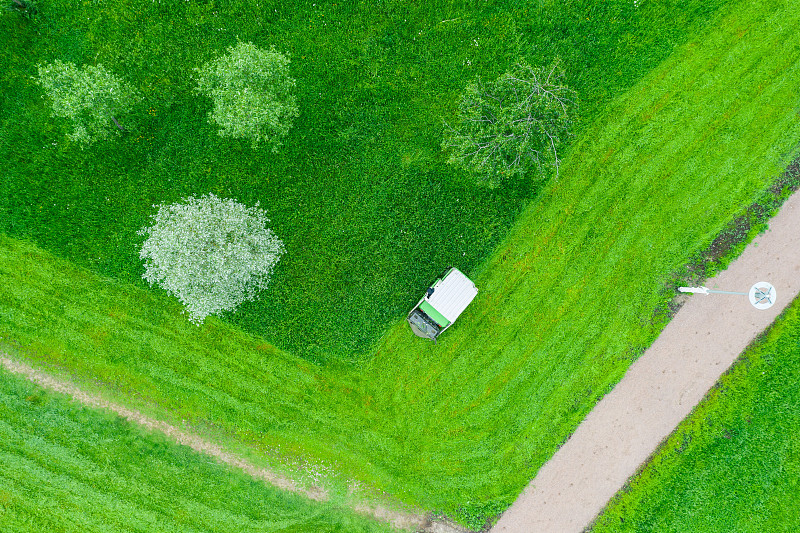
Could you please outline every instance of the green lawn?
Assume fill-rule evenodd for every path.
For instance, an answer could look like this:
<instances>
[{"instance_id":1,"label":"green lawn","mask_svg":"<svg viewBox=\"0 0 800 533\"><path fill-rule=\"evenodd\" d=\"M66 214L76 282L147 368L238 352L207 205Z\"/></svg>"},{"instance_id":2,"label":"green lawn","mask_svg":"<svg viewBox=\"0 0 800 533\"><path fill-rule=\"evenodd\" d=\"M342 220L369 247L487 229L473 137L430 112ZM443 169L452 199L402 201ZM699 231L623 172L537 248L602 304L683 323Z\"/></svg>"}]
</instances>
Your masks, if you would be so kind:
<instances>
[{"instance_id":1,"label":"green lawn","mask_svg":"<svg viewBox=\"0 0 800 533\"><path fill-rule=\"evenodd\" d=\"M369 355L353 366L332 358L322 367L269 345L273 338L237 328L247 311L232 324L213 318L200 330L181 317L177 303L122 276L110 279L30 245L6 236L0 238L0 334L22 343L16 353L38 365L53 365L85 384L169 421L185 418L208 435L251 450L255 460L274 467L280 457L329 464L338 474L327 481L337 491L352 477L422 508L447 512L476 527L505 508L664 326L664 308L674 295L674 279L686 263L706 248L731 219L762 194L799 152L800 45L794 37L800 13L794 4L771 5L741 0L712 13L707 30L693 29L687 42L617 99L594 99L598 120L584 126L563 161L560 180L550 183L524 210L491 255L466 269L480 289L478 297L436 346L411 335L398 312L386 316L389 326ZM7 227L11 236L26 235L72 260L60 247L32 232L44 219L34 224ZM446 265L438 265L418 287L398 297L413 305L421 290ZM211 173L225 185L232 175ZM217 142L210 131L203 142ZM394 284L377 275L375 283Z\"/></svg>"},{"instance_id":2,"label":"green lawn","mask_svg":"<svg viewBox=\"0 0 800 533\"><path fill-rule=\"evenodd\" d=\"M173 0L155 2L117 0L102 3L46 2L34 23L10 12L0 17L0 32L9 38L0 63L0 231L27 238L73 262L109 276L142 284L136 230L149 223L152 205L211 192L247 203L261 202L288 251L277 268L270 289L226 319L308 360L361 360L388 325L409 310L436 275L451 264L470 274L488 257L527 202L538 194L525 179L494 191L478 186L446 164L440 148L443 118L454 117L458 95L476 74L494 78L520 55L544 65L560 54L581 102L577 131L594 121L613 96L636 83L724 1L679 0L667 4L648 2L637 10L630 1L607 5L590 0L525 4L504 1L482 6L453 1L410 3L401 0L339 3L235 1L221 5ZM238 38L291 54L301 114L279 154L251 150L248 142L220 138L206 120L212 102L193 93L192 70L222 52ZM145 97L133 116L130 136L81 151L66 141L67 124L51 116L34 79L36 64L56 59L84 64L98 62L127 80Z\"/></svg>"},{"instance_id":3,"label":"green lawn","mask_svg":"<svg viewBox=\"0 0 800 533\"><path fill-rule=\"evenodd\" d=\"M767 334L747 350L692 413L663 444L658 452L626 488L615 497L594 525L592 533L629 531L716 532L787 532L800 530L800 484L800 444L797 438L800 426L800 299L793 304L772 327Z\"/></svg>"},{"instance_id":4,"label":"green lawn","mask_svg":"<svg viewBox=\"0 0 800 533\"><path fill-rule=\"evenodd\" d=\"M474 278L481 293L438 346L421 346L400 324L388 333L362 375L366 396L376 404L377 419L395 419L394 434L403 436L405 458L426 475L427 488L418 494L433 493L455 501L468 494L472 502L511 502L526 483L660 331L665 318L656 311L675 295L673 275L696 253L705 248L736 211L749 204L797 152L800 139L800 44L790 36L799 22L797 9L765 8L760 2L739 2L728 10L709 33L697 37L611 106L608 117L578 139L564 163L562 178L546 190L540 201L524 212L513 230ZM399 473L409 469L386 465Z\"/></svg>"},{"instance_id":5,"label":"green lawn","mask_svg":"<svg viewBox=\"0 0 800 533\"><path fill-rule=\"evenodd\" d=\"M145 434L113 415L83 408L59 396L51 395L22 379L0 370L0 530L17 533L49 531L70 532L135 532L158 531L191 532L210 531L369 533L396 531L390 527L359 516L330 504L321 504L268 486L238 471L224 467L186 447L176 445L161 437Z\"/></svg>"}]
</instances>

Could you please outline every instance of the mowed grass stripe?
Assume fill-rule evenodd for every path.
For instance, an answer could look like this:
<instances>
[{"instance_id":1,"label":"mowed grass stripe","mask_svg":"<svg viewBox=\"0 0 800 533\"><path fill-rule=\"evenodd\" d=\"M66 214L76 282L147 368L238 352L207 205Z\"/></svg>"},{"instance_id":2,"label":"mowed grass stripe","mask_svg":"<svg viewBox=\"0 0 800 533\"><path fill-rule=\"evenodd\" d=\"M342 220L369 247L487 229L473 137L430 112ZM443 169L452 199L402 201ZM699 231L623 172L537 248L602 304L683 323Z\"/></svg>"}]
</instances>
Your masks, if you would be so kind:
<instances>
[{"instance_id":1,"label":"mowed grass stripe","mask_svg":"<svg viewBox=\"0 0 800 533\"><path fill-rule=\"evenodd\" d=\"M722 532L796 531L800 528L800 515L797 511L797 503L800 499L800 447L796 438L800 427L800 300L796 300L764 337L751 346L665 442L653 458L609 504L591 529L594 533L627 531Z\"/></svg>"},{"instance_id":2,"label":"mowed grass stripe","mask_svg":"<svg viewBox=\"0 0 800 533\"><path fill-rule=\"evenodd\" d=\"M119 284L109 284L35 249L4 238L4 275L14 283L2 289L0 330L39 351L27 357L71 369L79 377L126 385L111 391L130 402L156 401L169 420L187 416L194 424L262 450L280 445L289 456L330 463L334 469L425 507L456 513L471 524L503 509L664 325L654 312L674 294L664 288L678 269L773 180L797 149L798 52L788 31L798 16L789 6L764 6L741 1L728 9L708 33L696 38L610 107L605 118L578 139L564 162L560 179L526 212L510 236L475 277L481 291L477 299L436 347L412 337L403 323L386 333L371 362L355 370L340 368L311 369L268 346L259 356L258 341L211 320L208 329L188 333L174 305ZM48 330L47 317L57 316L66 298L70 312L83 317L86 328L116 306L136 320L111 320L107 334L127 339L114 347L67 322ZM153 320L158 317L145 350L137 340L138 329ZM745 64L740 70L719 66L736 51ZM238 380L228 377L228 364L241 368ZM79 289L70 285L73 275L83 279ZM44 289L31 300L34 281ZM261 387L264 394L247 397ZM774 77L781 67L788 75ZM123 288L127 297L114 297Z\"/></svg>"},{"instance_id":3,"label":"mowed grass stripe","mask_svg":"<svg viewBox=\"0 0 800 533\"><path fill-rule=\"evenodd\" d=\"M0 530L20 532L51 529L59 531L203 531L386 532L393 528L331 505L312 502L300 496L275 489L157 436L147 436L114 416L84 408L0 370Z\"/></svg>"},{"instance_id":4,"label":"mowed grass stripe","mask_svg":"<svg viewBox=\"0 0 800 533\"><path fill-rule=\"evenodd\" d=\"M798 18L796 10L741 1L714 25L717 29L690 43L610 108L608 118L589 131L572 149L562 168L562 176L536 205L527 210L514 230L476 279L479 297L436 347L411 338L402 322L388 335L364 375L365 393L379 406L376 418L394 419L398 446L412 465L425 473L426 493L457 494L469 485L474 501L510 500L568 435L602 395L618 381L631 361L655 339L665 320L655 312L676 294L667 284L691 257L706 247L720 230L772 182L796 153L800 131L797 107L800 96L800 50L792 37Z\"/></svg>"},{"instance_id":5,"label":"mowed grass stripe","mask_svg":"<svg viewBox=\"0 0 800 533\"><path fill-rule=\"evenodd\" d=\"M0 337L11 338L27 345L27 356L56 370L68 369L68 377L78 378L89 391L107 395L155 417L213 432L209 438L220 438L220 433L254 444L260 451L267 449L292 464L303 454L289 443L302 442L310 425L343 427L331 418L338 408L346 412L352 410L340 399L331 405L325 393L340 389L319 367L285 353L212 317L202 329L192 325L169 298L125 283L97 276L30 245L1 235L0 240L0 277L4 280L0 305ZM282 470L289 468L270 454L269 469ZM18 354L11 345L7 353Z\"/></svg>"},{"instance_id":6,"label":"mowed grass stripe","mask_svg":"<svg viewBox=\"0 0 800 533\"><path fill-rule=\"evenodd\" d=\"M218 441L257 464L309 485L334 461L347 476L341 483L325 486L333 496L347 494L353 471L359 472L360 450L340 445L335 456L309 453L313 428L340 436L368 431L368 422L354 415L361 400L355 396L353 377L331 365L324 370L301 359L289 355L212 317L200 330L189 323L171 299L125 283L101 277L26 243L0 235L0 328L0 346L13 339L4 349L13 357L22 356L36 366L45 366L51 373L79 382L82 388L178 426L186 423L208 440ZM356 457L358 464L346 465Z\"/></svg>"}]
</instances>

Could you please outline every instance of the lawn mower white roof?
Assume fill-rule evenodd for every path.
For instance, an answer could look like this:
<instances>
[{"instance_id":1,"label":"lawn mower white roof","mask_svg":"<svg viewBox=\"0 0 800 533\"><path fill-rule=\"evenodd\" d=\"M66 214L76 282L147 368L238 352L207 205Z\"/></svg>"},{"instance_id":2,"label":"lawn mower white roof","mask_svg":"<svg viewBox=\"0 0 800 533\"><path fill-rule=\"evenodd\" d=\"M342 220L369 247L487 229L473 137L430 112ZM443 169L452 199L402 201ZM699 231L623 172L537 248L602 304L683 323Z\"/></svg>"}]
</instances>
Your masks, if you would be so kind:
<instances>
[{"instance_id":1,"label":"lawn mower white roof","mask_svg":"<svg viewBox=\"0 0 800 533\"><path fill-rule=\"evenodd\" d=\"M429 303L436 310L452 323L465 309L468 305L475 297L478 291L473 282L463 274L457 268L452 268L447 275L433 286L434 290L433 294L429 297L425 298Z\"/></svg>"}]
</instances>

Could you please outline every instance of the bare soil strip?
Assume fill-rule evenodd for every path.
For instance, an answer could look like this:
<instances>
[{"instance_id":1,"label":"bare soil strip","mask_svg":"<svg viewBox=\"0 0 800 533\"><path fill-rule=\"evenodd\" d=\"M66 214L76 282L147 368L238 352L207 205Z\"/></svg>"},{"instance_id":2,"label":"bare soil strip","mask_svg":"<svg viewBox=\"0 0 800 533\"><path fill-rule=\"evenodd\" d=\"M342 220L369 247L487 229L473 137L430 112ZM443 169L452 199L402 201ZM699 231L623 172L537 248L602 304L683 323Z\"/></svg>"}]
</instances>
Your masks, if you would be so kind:
<instances>
[{"instance_id":1,"label":"bare soil strip","mask_svg":"<svg viewBox=\"0 0 800 533\"><path fill-rule=\"evenodd\" d=\"M610 499L651 455L657 447L693 409L720 377L757 336L769 326L800 292L800 194L789 198L769 224L769 230L757 238L728 269L703 284L710 289L745 292L756 282L765 281L774 285L778 302L767 310L756 310L745 296L717 294L691 296L653 344L629 369L617 386L599 402L570 438L540 470L528 486L492 529L492 533L580 532L588 527Z\"/></svg>"},{"instance_id":2,"label":"bare soil strip","mask_svg":"<svg viewBox=\"0 0 800 533\"><path fill-rule=\"evenodd\" d=\"M109 401L99 396L85 392L75 385L64 380L56 378L23 363L13 360L6 354L0 352L0 365L10 372L23 376L47 390L66 394L87 407L110 410L119 416L150 431L160 432L182 445L189 446L194 450L212 457L225 464L238 468L253 478L261 480L282 490L290 491L320 502L327 501L329 497L325 490L320 488L308 489L300 486L294 481L284 476L252 464L241 457L226 451L218 445L167 423L148 417L137 411ZM392 524L395 528L433 533L459 533L463 530L445 522L432 520L430 516L399 511L376 502L362 502L354 505L354 511Z\"/></svg>"}]
</instances>

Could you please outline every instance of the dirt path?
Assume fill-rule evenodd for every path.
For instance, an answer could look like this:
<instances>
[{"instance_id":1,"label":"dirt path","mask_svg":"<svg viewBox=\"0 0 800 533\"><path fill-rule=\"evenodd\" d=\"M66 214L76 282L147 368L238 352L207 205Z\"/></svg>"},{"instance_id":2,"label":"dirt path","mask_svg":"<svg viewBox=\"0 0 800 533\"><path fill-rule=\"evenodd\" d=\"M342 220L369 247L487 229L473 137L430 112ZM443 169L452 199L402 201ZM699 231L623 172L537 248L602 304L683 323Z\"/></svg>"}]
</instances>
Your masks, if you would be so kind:
<instances>
[{"instance_id":1,"label":"dirt path","mask_svg":"<svg viewBox=\"0 0 800 533\"><path fill-rule=\"evenodd\" d=\"M589 525L610 499L648 458L656 448L690 412L757 335L767 328L800 291L800 193L787 200L765 234L758 237L728 269L705 283L708 288L746 292L757 281L767 281L777 289L777 304L767 310L755 310L744 296L714 295L693 295L652 345L630 368L617 386L599 402L570 438L540 470L528 486L492 529L492 533L580 532ZM67 394L88 407L109 410L131 422L164 434L181 444L213 457L275 487L297 493L317 501L326 501L329 497L323 489L308 489L281 475L256 466L216 444L184 430L84 391L72 383L56 378L13 359L0 351L0 365L9 371L23 376L49 390ZM353 504L354 511L391 523L395 528L432 533L459 533L465 530L451 523L433 520L429 515L399 511L379 503L367 501Z\"/></svg>"},{"instance_id":2,"label":"dirt path","mask_svg":"<svg viewBox=\"0 0 800 533\"><path fill-rule=\"evenodd\" d=\"M131 422L153 431L163 433L180 444L191 447L195 451L208 455L228 465L238 468L254 478L261 480L280 489L300 494L316 501L328 501L328 494L322 489L307 489L300 486L291 479L252 464L241 457L226 451L220 446L201 437L169 424L146 416L140 412L106 400L97 395L87 393L72 383L54 377L11 358L0 351L0 366L13 373L24 377L46 389L68 395L85 406L98 409L106 409ZM433 520L427 515L399 511L378 503L365 501L356 503L353 508L356 512L390 523L396 528L431 533L459 533L464 530L446 522Z\"/></svg>"},{"instance_id":3,"label":"dirt path","mask_svg":"<svg viewBox=\"0 0 800 533\"><path fill-rule=\"evenodd\" d=\"M777 289L777 304L765 311L754 310L745 296L713 295L693 295L652 345L629 369L616 388L602 399L561 448L540 470L533 480L492 529L492 533L579 532L589 525L609 500L648 458L658 445L690 412L754 338L771 324L800 291L800 193L787 200L765 234L758 237L728 269L705 283L708 288L746 292L757 281L768 281ZM213 457L275 487L297 493L317 501L326 501L329 497L323 489L308 489L281 475L256 466L197 435L84 391L72 383L56 378L13 359L0 351L0 365L13 373L22 375L46 389L66 394L89 407L108 410L151 431L161 432L181 444ZM354 511L391 523L395 528L431 533L458 533L466 531L453 524L434 520L429 515L399 511L378 503L367 501L353 504Z\"/></svg>"},{"instance_id":4,"label":"dirt path","mask_svg":"<svg viewBox=\"0 0 800 533\"><path fill-rule=\"evenodd\" d=\"M599 402L570 438L546 464L493 528L492 533L580 532L590 524L611 498L649 457L659 444L689 413L752 341L787 307L800 291L800 194L795 194L786 201L778 214L770 222L768 231L757 238L727 270L703 284L710 289L745 292L756 282L767 281L777 289L777 303L767 310L755 310L745 296L693 294L650 348L632 365L617 386Z\"/></svg>"}]
</instances>

